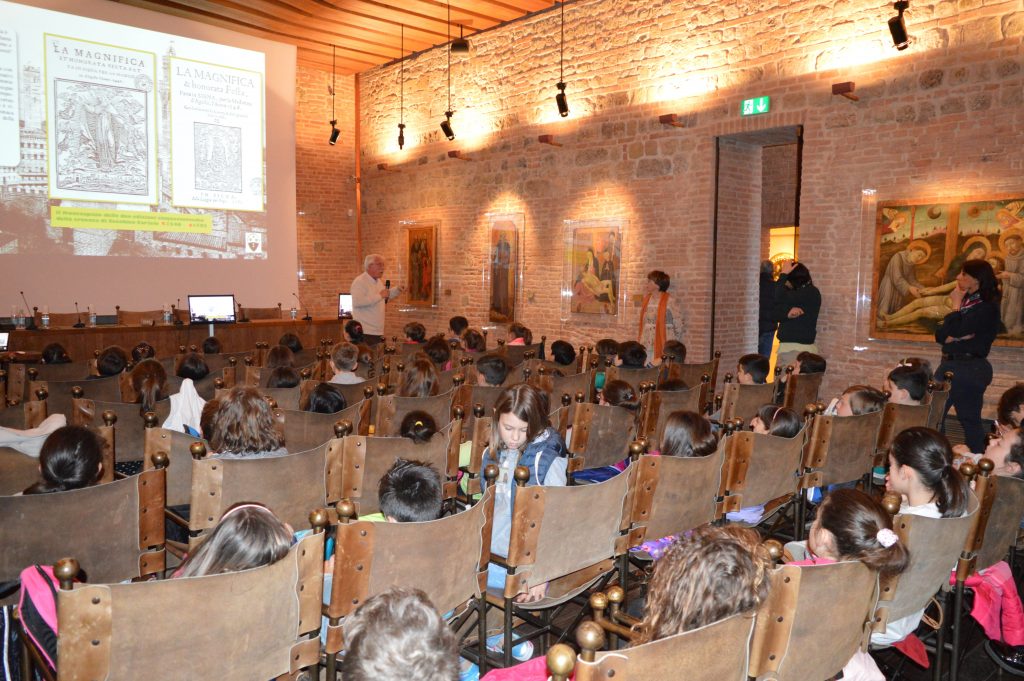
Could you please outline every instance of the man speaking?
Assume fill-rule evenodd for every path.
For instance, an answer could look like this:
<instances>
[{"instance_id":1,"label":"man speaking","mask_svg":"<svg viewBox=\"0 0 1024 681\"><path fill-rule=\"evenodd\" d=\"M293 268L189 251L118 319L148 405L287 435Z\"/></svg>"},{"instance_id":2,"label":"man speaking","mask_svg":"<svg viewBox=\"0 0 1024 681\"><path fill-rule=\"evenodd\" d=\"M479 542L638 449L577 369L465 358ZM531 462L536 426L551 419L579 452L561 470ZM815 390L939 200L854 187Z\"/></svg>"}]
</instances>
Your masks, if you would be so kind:
<instances>
[{"instance_id":1,"label":"man speaking","mask_svg":"<svg viewBox=\"0 0 1024 681\"><path fill-rule=\"evenodd\" d=\"M384 334L386 303L404 292L404 287L392 288L390 280L381 280L386 265L383 256L371 253L364 258L364 272L354 279L350 288L353 299L353 318L362 324L364 332L364 343L371 346L381 343Z\"/></svg>"}]
</instances>

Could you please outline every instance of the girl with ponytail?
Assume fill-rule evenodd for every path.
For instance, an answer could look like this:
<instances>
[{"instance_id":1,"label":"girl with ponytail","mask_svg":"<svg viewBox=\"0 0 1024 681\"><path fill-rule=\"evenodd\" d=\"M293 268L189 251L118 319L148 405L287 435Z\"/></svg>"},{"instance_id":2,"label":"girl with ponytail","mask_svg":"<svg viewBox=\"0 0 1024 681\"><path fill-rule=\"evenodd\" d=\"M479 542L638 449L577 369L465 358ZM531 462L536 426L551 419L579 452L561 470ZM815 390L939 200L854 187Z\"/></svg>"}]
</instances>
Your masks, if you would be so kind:
<instances>
[{"instance_id":1,"label":"girl with ponytail","mask_svg":"<svg viewBox=\"0 0 1024 681\"><path fill-rule=\"evenodd\" d=\"M166 391L167 373L162 364L154 359L144 359L132 369L130 376L132 387L138 396L137 401L140 405L140 414L155 410L156 403L163 398Z\"/></svg>"},{"instance_id":2,"label":"girl with ponytail","mask_svg":"<svg viewBox=\"0 0 1024 681\"><path fill-rule=\"evenodd\" d=\"M41 494L79 489L97 484L103 473L103 444L99 437L86 427L73 425L59 428L51 433L46 439L40 452L39 462L40 480L25 490L23 494Z\"/></svg>"},{"instance_id":3,"label":"girl with ponytail","mask_svg":"<svg viewBox=\"0 0 1024 681\"><path fill-rule=\"evenodd\" d=\"M966 482L953 467L953 455L951 447L945 436L935 430L924 427L913 427L900 432L893 441L890 449L889 460L890 466L886 484L887 490L901 494L903 499L900 513L938 518L959 517L967 512L968 490Z\"/></svg>"}]
</instances>

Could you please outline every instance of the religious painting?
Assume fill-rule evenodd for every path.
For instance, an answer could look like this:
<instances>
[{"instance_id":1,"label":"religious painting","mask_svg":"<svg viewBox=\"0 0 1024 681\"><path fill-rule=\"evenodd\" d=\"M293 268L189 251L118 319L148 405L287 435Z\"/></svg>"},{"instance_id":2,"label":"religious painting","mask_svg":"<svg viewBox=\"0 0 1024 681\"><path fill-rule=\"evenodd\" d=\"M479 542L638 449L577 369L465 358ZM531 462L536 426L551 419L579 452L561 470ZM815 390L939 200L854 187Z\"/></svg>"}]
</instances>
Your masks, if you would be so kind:
<instances>
[{"instance_id":1,"label":"religious painting","mask_svg":"<svg viewBox=\"0 0 1024 681\"><path fill-rule=\"evenodd\" d=\"M934 331L946 315L953 310L950 293L956 286L956 278L965 260L984 259L991 265L1001 286L1001 328L995 345L1024 346L1024 192L1016 196L929 203L890 201L880 203L877 210L875 248L875 264L871 313L871 336L878 338L934 342Z\"/></svg>"},{"instance_id":2,"label":"religious painting","mask_svg":"<svg viewBox=\"0 0 1024 681\"><path fill-rule=\"evenodd\" d=\"M490 232L489 247L489 271L490 277L489 322L510 323L515 320L515 311L519 254L519 234L523 225L523 214L489 215Z\"/></svg>"},{"instance_id":3,"label":"religious painting","mask_svg":"<svg viewBox=\"0 0 1024 681\"><path fill-rule=\"evenodd\" d=\"M618 314L620 286L620 274L622 247L622 224L615 221L601 221L597 223L581 223L571 228L571 240L568 245L569 251L567 257L571 281L570 312L614 316Z\"/></svg>"},{"instance_id":4,"label":"religious painting","mask_svg":"<svg viewBox=\"0 0 1024 681\"><path fill-rule=\"evenodd\" d=\"M407 228L407 244L405 260L405 270L407 277L406 303L413 307L433 307L437 301L438 270L437 265L437 242L439 223L414 223Z\"/></svg>"}]
</instances>

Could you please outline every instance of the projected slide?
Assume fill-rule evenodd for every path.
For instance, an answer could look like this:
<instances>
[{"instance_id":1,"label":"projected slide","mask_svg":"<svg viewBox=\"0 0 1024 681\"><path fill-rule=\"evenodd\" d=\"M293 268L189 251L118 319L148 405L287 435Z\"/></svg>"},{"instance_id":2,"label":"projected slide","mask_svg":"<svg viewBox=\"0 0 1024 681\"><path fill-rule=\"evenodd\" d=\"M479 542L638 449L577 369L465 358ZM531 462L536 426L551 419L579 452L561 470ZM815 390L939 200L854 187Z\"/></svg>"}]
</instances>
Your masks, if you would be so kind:
<instances>
[{"instance_id":1,"label":"projected slide","mask_svg":"<svg viewBox=\"0 0 1024 681\"><path fill-rule=\"evenodd\" d=\"M0 255L25 253L111 256L239 258L266 259L271 248L266 213L265 57L262 53L0 1L0 220Z\"/></svg>"}]
</instances>

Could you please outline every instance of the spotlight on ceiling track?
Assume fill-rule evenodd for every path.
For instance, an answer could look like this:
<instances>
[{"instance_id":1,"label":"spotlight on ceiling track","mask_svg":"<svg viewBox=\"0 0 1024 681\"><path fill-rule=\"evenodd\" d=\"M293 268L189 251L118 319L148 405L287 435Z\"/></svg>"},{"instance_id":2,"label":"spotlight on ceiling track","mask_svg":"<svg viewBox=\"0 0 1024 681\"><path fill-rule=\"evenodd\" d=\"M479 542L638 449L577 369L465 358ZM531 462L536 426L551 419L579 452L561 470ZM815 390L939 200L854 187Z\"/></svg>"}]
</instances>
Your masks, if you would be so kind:
<instances>
[{"instance_id":1,"label":"spotlight on ceiling track","mask_svg":"<svg viewBox=\"0 0 1024 681\"><path fill-rule=\"evenodd\" d=\"M455 135L451 123L451 119L453 115L453 111L446 111L445 113L446 119L441 122L440 126L447 139L450 141L455 139Z\"/></svg>"},{"instance_id":2,"label":"spotlight on ceiling track","mask_svg":"<svg viewBox=\"0 0 1024 681\"><path fill-rule=\"evenodd\" d=\"M335 119L330 121L332 128L330 135L329 142L330 145L335 145L340 135L340 130L336 126L337 120Z\"/></svg>"},{"instance_id":3,"label":"spotlight on ceiling track","mask_svg":"<svg viewBox=\"0 0 1024 681\"><path fill-rule=\"evenodd\" d=\"M898 12L897 16L893 17L888 20L888 26L895 48L901 51L907 49L910 43L910 39L907 32L904 16L904 12L909 8L909 0L898 0L894 5L894 9Z\"/></svg>"},{"instance_id":4,"label":"spotlight on ceiling track","mask_svg":"<svg viewBox=\"0 0 1024 681\"><path fill-rule=\"evenodd\" d=\"M563 118L569 116L569 108L565 92L566 84L564 81L564 21L565 17L564 12L564 0L561 4L561 23L560 46L560 75L559 82L555 85L559 91L555 98L559 114Z\"/></svg>"},{"instance_id":5,"label":"spotlight on ceiling track","mask_svg":"<svg viewBox=\"0 0 1024 681\"><path fill-rule=\"evenodd\" d=\"M332 44L332 83L329 87L329 92L331 97L332 109L332 114L330 122L331 130L329 141L329 145L335 145L340 135L340 130L336 127L337 121L335 113L336 73L336 61L335 54L336 48Z\"/></svg>"},{"instance_id":6,"label":"spotlight on ceiling track","mask_svg":"<svg viewBox=\"0 0 1024 681\"><path fill-rule=\"evenodd\" d=\"M450 44L450 52L456 54L468 54L470 51L470 44L469 40L464 38L463 33L463 25L460 24L460 34L459 38L452 40Z\"/></svg>"},{"instance_id":7,"label":"spotlight on ceiling track","mask_svg":"<svg viewBox=\"0 0 1024 681\"><path fill-rule=\"evenodd\" d=\"M560 81L556 86L560 92L555 97L558 110L561 117L567 117L569 114L569 109L565 92L566 83Z\"/></svg>"},{"instance_id":8,"label":"spotlight on ceiling track","mask_svg":"<svg viewBox=\"0 0 1024 681\"><path fill-rule=\"evenodd\" d=\"M401 27L401 53L402 57L400 67L400 121L398 125L398 145L400 150L403 150L405 141L404 130L406 126L404 123L404 23Z\"/></svg>"}]
</instances>

